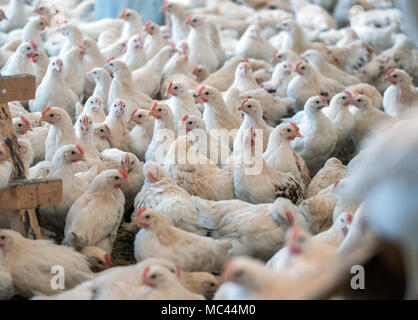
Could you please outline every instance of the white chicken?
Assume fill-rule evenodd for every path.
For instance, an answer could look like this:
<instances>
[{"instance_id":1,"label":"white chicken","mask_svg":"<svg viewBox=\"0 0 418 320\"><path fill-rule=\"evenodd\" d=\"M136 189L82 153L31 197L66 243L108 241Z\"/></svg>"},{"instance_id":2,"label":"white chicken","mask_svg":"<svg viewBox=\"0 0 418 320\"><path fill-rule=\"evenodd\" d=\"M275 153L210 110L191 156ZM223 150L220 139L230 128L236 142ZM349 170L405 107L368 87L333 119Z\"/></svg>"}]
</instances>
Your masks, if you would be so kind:
<instances>
[{"instance_id":1,"label":"white chicken","mask_svg":"<svg viewBox=\"0 0 418 320\"><path fill-rule=\"evenodd\" d=\"M186 271L197 271L220 272L229 257L228 252L232 246L230 242L204 237L182 230L170 225L169 221L160 212L142 207L137 213L133 222L143 229L137 235L135 241L135 257L138 262L150 257L158 257L167 259L174 262Z\"/></svg>"},{"instance_id":2,"label":"white chicken","mask_svg":"<svg viewBox=\"0 0 418 320\"><path fill-rule=\"evenodd\" d=\"M141 190L136 196L134 205L137 211L141 207L145 207L159 211L177 228L200 235L205 236L207 232L199 223L197 210L191 200L191 198L187 191L177 185L168 175L164 168L149 160L143 167L143 173L145 177L145 182ZM131 218L135 219L135 212Z\"/></svg>"},{"instance_id":3,"label":"white chicken","mask_svg":"<svg viewBox=\"0 0 418 320\"><path fill-rule=\"evenodd\" d=\"M66 218L64 244L80 249L86 246L96 246L103 249L110 254L111 252L118 228L121 223L123 215L125 198L121 190L122 185L127 181L128 177L126 172L122 169L117 170L114 169L103 172L95 178L86 193L79 197L71 207Z\"/></svg>"},{"instance_id":4,"label":"white chicken","mask_svg":"<svg viewBox=\"0 0 418 320\"><path fill-rule=\"evenodd\" d=\"M303 122L299 124L300 130L303 137L295 139L291 143L292 149L298 153L305 161L311 174L315 174L323 165L333 152L335 148L337 140L337 134L335 129L330 120L321 111L327 104L324 97L320 96L314 96L306 101L304 113L305 113Z\"/></svg>"},{"instance_id":5,"label":"white chicken","mask_svg":"<svg viewBox=\"0 0 418 320\"><path fill-rule=\"evenodd\" d=\"M50 295L62 292L63 288L58 286L51 286L58 265L65 270L64 284L64 289L70 289L83 282L92 278L88 262L84 256L70 248L63 246L59 246L47 240L31 240L25 238L17 232L10 230L0 229L0 263L4 265L9 271L13 279L13 285L20 296L29 298L36 294L41 294Z\"/></svg>"}]
</instances>

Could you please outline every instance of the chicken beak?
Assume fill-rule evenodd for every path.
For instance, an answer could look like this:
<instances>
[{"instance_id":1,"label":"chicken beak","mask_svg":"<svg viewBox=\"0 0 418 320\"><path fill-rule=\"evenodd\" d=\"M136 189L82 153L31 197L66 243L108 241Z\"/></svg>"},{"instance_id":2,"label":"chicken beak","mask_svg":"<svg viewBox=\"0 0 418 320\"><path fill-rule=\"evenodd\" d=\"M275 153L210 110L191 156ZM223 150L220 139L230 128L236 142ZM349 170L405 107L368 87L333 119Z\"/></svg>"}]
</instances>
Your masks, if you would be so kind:
<instances>
[{"instance_id":1,"label":"chicken beak","mask_svg":"<svg viewBox=\"0 0 418 320\"><path fill-rule=\"evenodd\" d=\"M298 130L295 136L296 137L303 138L303 136Z\"/></svg>"}]
</instances>

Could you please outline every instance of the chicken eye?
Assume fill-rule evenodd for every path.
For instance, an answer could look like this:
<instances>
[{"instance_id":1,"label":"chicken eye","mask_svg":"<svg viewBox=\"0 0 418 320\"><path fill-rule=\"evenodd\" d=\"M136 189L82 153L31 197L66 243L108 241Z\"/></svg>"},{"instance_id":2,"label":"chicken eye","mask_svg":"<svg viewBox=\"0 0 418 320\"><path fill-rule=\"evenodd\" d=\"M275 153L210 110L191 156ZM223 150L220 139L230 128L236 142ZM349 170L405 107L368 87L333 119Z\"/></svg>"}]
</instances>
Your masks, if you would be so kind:
<instances>
[{"instance_id":1,"label":"chicken eye","mask_svg":"<svg viewBox=\"0 0 418 320\"><path fill-rule=\"evenodd\" d=\"M103 265L103 262L102 261L98 261L98 264Z\"/></svg>"},{"instance_id":2,"label":"chicken eye","mask_svg":"<svg viewBox=\"0 0 418 320\"><path fill-rule=\"evenodd\" d=\"M395 75L393 75L394 78L398 78L397 77L396 73Z\"/></svg>"},{"instance_id":3,"label":"chicken eye","mask_svg":"<svg viewBox=\"0 0 418 320\"><path fill-rule=\"evenodd\" d=\"M190 121L188 123L189 125L193 125L191 124L194 122Z\"/></svg>"},{"instance_id":4,"label":"chicken eye","mask_svg":"<svg viewBox=\"0 0 418 320\"><path fill-rule=\"evenodd\" d=\"M356 101L361 102L362 102L362 99L359 99Z\"/></svg>"},{"instance_id":5,"label":"chicken eye","mask_svg":"<svg viewBox=\"0 0 418 320\"><path fill-rule=\"evenodd\" d=\"M346 98L347 97L343 96L342 99L345 100Z\"/></svg>"},{"instance_id":6,"label":"chicken eye","mask_svg":"<svg viewBox=\"0 0 418 320\"><path fill-rule=\"evenodd\" d=\"M316 101L316 104L319 104L320 102L321 101Z\"/></svg>"},{"instance_id":7,"label":"chicken eye","mask_svg":"<svg viewBox=\"0 0 418 320\"><path fill-rule=\"evenodd\" d=\"M146 214L145 219L150 219L150 217L151 216L147 215Z\"/></svg>"},{"instance_id":8,"label":"chicken eye","mask_svg":"<svg viewBox=\"0 0 418 320\"><path fill-rule=\"evenodd\" d=\"M71 154L74 155L77 153L74 151L72 151Z\"/></svg>"},{"instance_id":9,"label":"chicken eye","mask_svg":"<svg viewBox=\"0 0 418 320\"><path fill-rule=\"evenodd\" d=\"M5 240L7 238L5 236L1 236L1 238L0 236L1 240Z\"/></svg>"},{"instance_id":10,"label":"chicken eye","mask_svg":"<svg viewBox=\"0 0 418 320\"><path fill-rule=\"evenodd\" d=\"M140 115L138 115L139 118L143 118L142 117L141 113Z\"/></svg>"},{"instance_id":11,"label":"chicken eye","mask_svg":"<svg viewBox=\"0 0 418 320\"><path fill-rule=\"evenodd\" d=\"M104 130L102 129L100 129L100 132L104 132Z\"/></svg>"},{"instance_id":12,"label":"chicken eye","mask_svg":"<svg viewBox=\"0 0 418 320\"><path fill-rule=\"evenodd\" d=\"M166 7L171 8L172 8L172 5L170 4Z\"/></svg>"},{"instance_id":13,"label":"chicken eye","mask_svg":"<svg viewBox=\"0 0 418 320\"><path fill-rule=\"evenodd\" d=\"M300 237L298 240L299 243L304 243L306 240L306 238L304 237Z\"/></svg>"},{"instance_id":14,"label":"chicken eye","mask_svg":"<svg viewBox=\"0 0 418 320\"><path fill-rule=\"evenodd\" d=\"M19 127L23 126L21 125L23 124L18 124Z\"/></svg>"},{"instance_id":15,"label":"chicken eye","mask_svg":"<svg viewBox=\"0 0 418 320\"><path fill-rule=\"evenodd\" d=\"M209 92L205 92L205 95L209 95Z\"/></svg>"},{"instance_id":16,"label":"chicken eye","mask_svg":"<svg viewBox=\"0 0 418 320\"><path fill-rule=\"evenodd\" d=\"M50 117L54 117L54 114L51 114Z\"/></svg>"},{"instance_id":17,"label":"chicken eye","mask_svg":"<svg viewBox=\"0 0 418 320\"><path fill-rule=\"evenodd\" d=\"M291 132L291 130L289 129L287 129L287 132Z\"/></svg>"},{"instance_id":18,"label":"chicken eye","mask_svg":"<svg viewBox=\"0 0 418 320\"><path fill-rule=\"evenodd\" d=\"M119 177L117 176L115 176L115 180L119 180Z\"/></svg>"},{"instance_id":19,"label":"chicken eye","mask_svg":"<svg viewBox=\"0 0 418 320\"><path fill-rule=\"evenodd\" d=\"M192 22L196 23L197 21L197 19L193 19Z\"/></svg>"},{"instance_id":20,"label":"chicken eye","mask_svg":"<svg viewBox=\"0 0 418 320\"><path fill-rule=\"evenodd\" d=\"M277 58L282 59L283 58L282 55L278 55Z\"/></svg>"},{"instance_id":21,"label":"chicken eye","mask_svg":"<svg viewBox=\"0 0 418 320\"><path fill-rule=\"evenodd\" d=\"M125 15L128 17L130 17L132 15L129 13Z\"/></svg>"},{"instance_id":22,"label":"chicken eye","mask_svg":"<svg viewBox=\"0 0 418 320\"><path fill-rule=\"evenodd\" d=\"M158 112L161 112L163 110L160 108L159 107Z\"/></svg>"},{"instance_id":23,"label":"chicken eye","mask_svg":"<svg viewBox=\"0 0 418 320\"><path fill-rule=\"evenodd\" d=\"M178 88L179 87L175 86L174 89L177 90Z\"/></svg>"},{"instance_id":24,"label":"chicken eye","mask_svg":"<svg viewBox=\"0 0 418 320\"><path fill-rule=\"evenodd\" d=\"M213 282L211 282L210 285L210 287L215 287L217 285Z\"/></svg>"},{"instance_id":25,"label":"chicken eye","mask_svg":"<svg viewBox=\"0 0 418 320\"><path fill-rule=\"evenodd\" d=\"M252 105L249 105L246 107L251 108L252 108Z\"/></svg>"},{"instance_id":26,"label":"chicken eye","mask_svg":"<svg viewBox=\"0 0 418 320\"><path fill-rule=\"evenodd\" d=\"M151 276L152 279L156 279L157 277L158 276L154 274L152 275Z\"/></svg>"},{"instance_id":27,"label":"chicken eye","mask_svg":"<svg viewBox=\"0 0 418 320\"><path fill-rule=\"evenodd\" d=\"M305 70L305 67L303 66L300 68L303 70Z\"/></svg>"}]
</instances>

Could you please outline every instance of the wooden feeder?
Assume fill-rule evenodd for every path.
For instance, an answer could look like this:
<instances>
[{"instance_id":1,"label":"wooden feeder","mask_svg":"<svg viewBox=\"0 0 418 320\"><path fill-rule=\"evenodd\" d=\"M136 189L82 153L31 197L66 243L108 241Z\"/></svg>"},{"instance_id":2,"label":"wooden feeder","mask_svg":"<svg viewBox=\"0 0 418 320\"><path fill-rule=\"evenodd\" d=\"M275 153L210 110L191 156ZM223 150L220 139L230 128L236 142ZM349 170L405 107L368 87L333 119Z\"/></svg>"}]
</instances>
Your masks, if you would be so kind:
<instances>
[{"instance_id":1,"label":"wooden feeder","mask_svg":"<svg viewBox=\"0 0 418 320\"><path fill-rule=\"evenodd\" d=\"M13 164L11 180L8 186L0 191L0 214L8 214L10 225L12 229L19 232L26 237L34 239L41 239L41 234L36 215L35 208L41 206L45 206L59 204L62 200L62 181L57 179L51 180L30 180L26 179L23 165L18 152L19 148L16 135L13 127L8 102L15 101L25 101L35 98L36 82L34 75L21 75L0 77L0 137L4 139L6 144L9 148Z\"/></svg>"}]
</instances>

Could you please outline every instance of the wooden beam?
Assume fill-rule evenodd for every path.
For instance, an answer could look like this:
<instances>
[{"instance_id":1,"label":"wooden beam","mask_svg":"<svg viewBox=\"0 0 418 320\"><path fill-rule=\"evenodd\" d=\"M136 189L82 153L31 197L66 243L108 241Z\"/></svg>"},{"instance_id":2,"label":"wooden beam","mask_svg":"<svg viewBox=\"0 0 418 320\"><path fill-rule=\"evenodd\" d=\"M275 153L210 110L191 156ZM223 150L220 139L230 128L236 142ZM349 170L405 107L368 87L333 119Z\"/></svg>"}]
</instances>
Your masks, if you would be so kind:
<instances>
[{"instance_id":1,"label":"wooden beam","mask_svg":"<svg viewBox=\"0 0 418 320\"><path fill-rule=\"evenodd\" d=\"M27 74L21 74L23 75L6 76L0 77L0 103L5 103L13 101L26 101L35 98L36 88L36 80L35 76Z\"/></svg>"},{"instance_id":2,"label":"wooden beam","mask_svg":"<svg viewBox=\"0 0 418 320\"><path fill-rule=\"evenodd\" d=\"M18 210L33 209L42 206L47 206L59 204L62 200L62 181L56 179L54 180L17 180L13 181L5 188L0 193L0 215L2 211Z\"/></svg>"},{"instance_id":3,"label":"wooden beam","mask_svg":"<svg viewBox=\"0 0 418 320\"><path fill-rule=\"evenodd\" d=\"M42 205L58 204L62 199L62 181L44 181L40 182L24 181L23 183L16 182L0 192L0 211L8 211L9 219L12 229L20 232L23 236L32 238L41 239L41 234L36 215L35 208ZM26 178L24 167L19 154L19 148L17 138L12 123L11 113L8 106L8 102L13 101L26 101L34 98L36 91L36 80L34 76L30 75L15 75L17 76L0 77L0 136L5 142L9 148L13 164L11 180Z\"/></svg>"},{"instance_id":4,"label":"wooden beam","mask_svg":"<svg viewBox=\"0 0 418 320\"><path fill-rule=\"evenodd\" d=\"M10 111L7 103L2 103L0 106L0 138L3 138L10 151L13 166L12 167L12 174L11 179L24 179L25 177L24 167L19 154L19 147L16 135L13 126Z\"/></svg>"}]
</instances>

